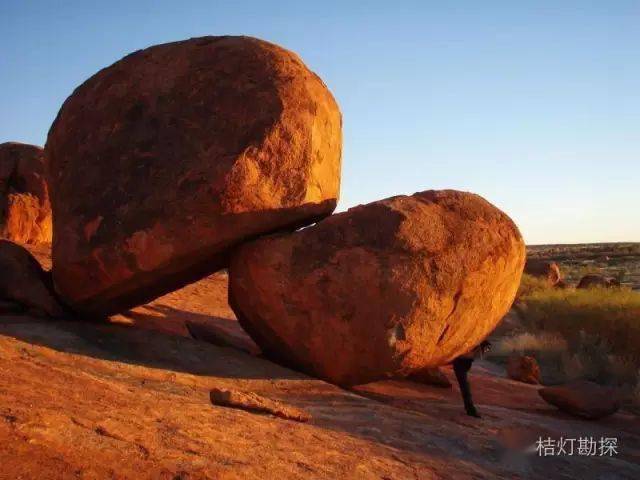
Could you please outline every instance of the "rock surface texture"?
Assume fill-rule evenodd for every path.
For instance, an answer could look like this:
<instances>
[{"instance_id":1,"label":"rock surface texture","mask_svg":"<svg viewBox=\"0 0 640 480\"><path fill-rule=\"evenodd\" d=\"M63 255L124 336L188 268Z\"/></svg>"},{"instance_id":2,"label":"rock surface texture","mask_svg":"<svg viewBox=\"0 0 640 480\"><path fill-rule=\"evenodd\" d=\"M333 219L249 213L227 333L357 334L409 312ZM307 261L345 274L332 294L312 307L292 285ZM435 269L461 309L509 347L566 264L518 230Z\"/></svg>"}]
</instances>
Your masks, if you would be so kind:
<instances>
[{"instance_id":1,"label":"rock surface texture","mask_svg":"<svg viewBox=\"0 0 640 480\"><path fill-rule=\"evenodd\" d=\"M239 326L227 303L227 277L221 271L130 311L130 325L117 315L118 325L60 321L22 316L0 316L0 479L130 479L235 480L246 479L313 480L500 479L611 478L613 473L623 479L640 479L640 417L622 408L617 414L592 423L560 413L538 396L536 386L504 379L503 367L477 359L470 375L474 399L484 418L480 421L465 414L457 387L446 389L400 380L388 380L362 385L349 392L232 348L223 348L189 338L184 322L224 327L251 342ZM210 405L210 391L216 389L249 392L308 412L312 418L304 423ZM541 458L533 450L539 438L580 438L617 437L619 454L589 459L575 454ZM35 252L42 265L49 265L45 254ZM455 382L451 368L443 366L442 371Z\"/></svg>"},{"instance_id":2,"label":"rock surface texture","mask_svg":"<svg viewBox=\"0 0 640 480\"><path fill-rule=\"evenodd\" d=\"M305 226L333 212L339 193L341 150L341 115L336 102L322 81L294 54L275 45L249 37L206 37L155 46L133 53L91 77L66 100L49 132L46 148L50 161L49 172L54 219L53 273L56 289L78 312L114 313L166 293L226 265L229 250L240 242L260 234Z\"/></svg>"},{"instance_id":3,"label":"rock surface texture","mask_svg":"<svg viewBox=\"0 0 640 480\"><path fill-rule=\"evenodd\" d=\"M45 174L44 152L42 148L32 145L10 142L0 144L0 236L9 240L22 243L38 244L51 242L52 229L51 222L51 210Z\"/></svg>"},{"instance_id":4,"label":"rock surface texture","mask_svg":"<svg viewBox=\"0 0 640 480\"><path fill-rule=\"evenodd\" d=\"M49 273L44 271L36 259L25 248L6 240L0 240L0 300L11 303L25 310L31 310L48 316L55 317L63 315L63 309L55 297L53 292Z\"/></svg>"},{"instance_id":5,"label":"rock surface texture","mask_svg":"<svg viewBox=\"0 0 640 480\"><path fill-rule=\"evenodd\" d=\"M578 381L565 385L541 388L538 393L545 401L563 411L570 414L587 419L599 419L610 415L616 412L620 407L620 399L616 389L608 387L604 387L589 381Z\"/></svg>"},{"instance_id":6,"label":"rock surface texture","mask_svg":"<svg viewBox=\"0 0 640 480\"><path fill-rule=\"evenodd\" d=\"M354 208L294 233L270 236L243 245L231 259L229 301L242 325L269 358L338 384L356 384L387 376L407 375L422 368L441 365L473 348L489 334L510 307L518 287L525 260L525 248L519 230L505 214L477 195L454 191L427 191L408 196L398 196Z\"/></svg>"}]
</instances>

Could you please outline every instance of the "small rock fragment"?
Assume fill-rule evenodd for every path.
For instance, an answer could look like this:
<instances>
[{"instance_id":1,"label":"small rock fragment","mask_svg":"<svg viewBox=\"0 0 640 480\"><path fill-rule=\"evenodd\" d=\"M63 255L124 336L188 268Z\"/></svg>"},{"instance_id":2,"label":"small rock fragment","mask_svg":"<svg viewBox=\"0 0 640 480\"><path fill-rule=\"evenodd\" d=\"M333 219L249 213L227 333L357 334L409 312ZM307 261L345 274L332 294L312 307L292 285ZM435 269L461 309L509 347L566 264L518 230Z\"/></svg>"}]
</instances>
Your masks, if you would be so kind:
<instances>
[{"instance_id":1,"label":"small rock fragment","mask_svg":"<svg viewBox=\"0 0 640 480\"><path fill-rule=\"evenodd\" d=\"M251 392L242 392L234 390L222 389L213 389L210 393L211 404L240 409L257 413L270 414L285 419L301 422L306 422L311 419L311 415L303 410L288 406L280 402L266 398Z\"/></svg>"}]
</instances>

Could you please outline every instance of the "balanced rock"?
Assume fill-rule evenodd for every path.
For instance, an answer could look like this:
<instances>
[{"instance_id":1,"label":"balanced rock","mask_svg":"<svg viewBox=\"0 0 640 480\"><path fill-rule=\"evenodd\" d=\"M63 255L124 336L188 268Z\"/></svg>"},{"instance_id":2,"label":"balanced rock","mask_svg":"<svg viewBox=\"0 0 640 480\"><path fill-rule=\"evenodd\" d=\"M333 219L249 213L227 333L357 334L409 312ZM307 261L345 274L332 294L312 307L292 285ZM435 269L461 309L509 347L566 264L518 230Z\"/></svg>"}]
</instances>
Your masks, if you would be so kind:
<instances>
[{"instance_id":1,"label":"balanced rock","mask_svg":"<svg viewBox=\"0 0 640 480\"><path fill-rule=\"evenodd\" d=\"M595 383L587 381L578 381L569 384L543 388L538 391L539 395L548 403L567 413L580 417L588 419L598 419L615 413L620 408L620 396L615 388L601 386Z\"/></svg>"},{"instance_id":2,"label":"balanced rock","mask_svg":"<svg viewBox=\"0 0 640 480\"><path fill-rule=\"evenodd\" d=\"M63 308L58 302L52 289L52 285L49 273L44 271L36 259L23 247L7 240L0 240L0 299L6 307L10 305L19 306L25 310L58 318L64 314Z\"/></svg>"},{"instance_id":3,"label":"balanced rock","mask_svg":"<svg viewBox=\"0 0 640 480\"><path fill-rule=\"evenodd\" d=\"M608 277L598 274L587 274L581 278L576 288L578 289L597 288L609 288L620 287L620 282L616 279L612 277Z\"/></svg>"},{"instance_id":4,"label":"balanced rock","mask_svg":"<svg viewBox=\"0 0 640 480\"><path fill-rule=\"evenodd\" d=\"M518 381L531 384L537 384L541 383L541 375L539 366L535 358L531 356L526 356L514 354L508 358L506 370L509 378Z\"/></svg>"},{"instance_id":5,"label":"balanced rock","mask_svg":"<svg viewBox=\"0 0 640 480\"><path fill-rule=\"evenodd\" d=\"M532 276L546 278L550 286L554 286L563 280L560 269L557 263L546 261L541 259L529 258L526 262L524 272Z\"/></svg>"},{"instance_id":6,"label":"balanced rock","mask_svg":"<svg viewBox=\"0 0 640 480\"><path fill-rule=\"evenodd\" d=\"M449 190L420 192L410 196L399 196L356 207L294 233L270 236L242 245L233 256L230 266L229 301L241 324L269 358L338 384L351 385L391 376L405 376L425 367L439 366L472 349L489 334L510 307L518 287L525 259L525 248L518 229L508 216L477 195Z\"/></svg>"},{"instance_id":7,"label":"balanced rock","mask_svg":"<svg viewBox=\"0 0 640 480\"><path fill-rule=\"evenodd\" d=\"M45 173L44 150L36 146L14 142L0 143L0 236L14 242L35 244L51 242L52 229L51 222L51 210Z\"/></svg>"},{"instance_id":8,"label":"balanced rock","mask_svg":"<svg viewBox=\"0 0 640 480\"><path fill-rule=\"evenodd\" d=\"M129 55L87 80L66 100L49 132L46 148L50 163L51 198L54 214L53 276L57 291L79 312L115 313L175 289L227 265L229 251L240 242L264 233L299 228L329 215L335 207L339 191L341 154L341 115L336 102L323 82L293 52L251 37L205 37L150 47Z\"/></svg>"}]
</instances>

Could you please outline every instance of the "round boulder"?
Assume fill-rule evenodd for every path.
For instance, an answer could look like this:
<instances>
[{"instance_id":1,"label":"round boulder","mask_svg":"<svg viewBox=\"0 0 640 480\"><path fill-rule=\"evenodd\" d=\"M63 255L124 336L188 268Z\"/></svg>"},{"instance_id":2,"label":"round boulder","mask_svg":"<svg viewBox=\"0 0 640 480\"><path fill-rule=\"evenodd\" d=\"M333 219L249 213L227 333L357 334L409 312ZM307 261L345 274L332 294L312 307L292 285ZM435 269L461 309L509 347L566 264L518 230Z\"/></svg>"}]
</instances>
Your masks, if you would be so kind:
<instances>
[{"instance_id":1,"label":"round boulder","mask_svg":"<svg viewBox=\"0 0 640 480\"><path fill-rule=\"evenodd\" d=\"M619 392L616 388L601 386L595 383L581 380L569 384L542 388L538 391L539 395L547 402L552 405L565 412L575 416L593 420L605 417L614 414L620 407L621 401Z\"/></svg>"},{"instance_id":2,"label":"round boulder","mask_svg":"<svg viewBox=\"0 0 640 480\"><path fill-rule=\"evenodd\" d=\"M540 259L531 258L526 261L524 273L537 277L546 278L550 286L555 286L562 281L562 277L560 269L557 263L547 261Z\"/></svg>"},{"instance_id":3,"label":"round boulder","mask_svg":"<svg viewBox=\"0 0 640 480\"><path fill-rule=\"evenodd\" d=\"M576 288L578 289L599 288L613 288L620 287L620 283L617 279L612 277L608 277L598 274L587 274L581 278Z\"/></svg>"},{"instance_id":4,"label":"round boulder","mask_svg":"<svg viewBox=\"0 0 640 480\"><path fill-rule=\"evenodd\" d=\"M541 384L541 375L539 366L535 358L531 356L513 354L508 359L506 368L508 377L511 379L525 383L534 384Z\"/></svg>"},{"instance_id":5,"label":"round boulder","mask_svg":"<svg viewBox=\"0 0 640 480\"><path fill-rule=\"evenodd\" d=\"M421 192L410 196L399 196L356 207L291 234L272 235L241 246L231 260L229 300L241 324L268 357L278 362L341 385L352 385L390 376L405 376L424 368L442 365L475 347L489 334L511 306L519 284L525 260L525 247L518 229L508 216L477 195L450 190Z\"/></svg>"},{"instance_id":6,"label":"round boulder","mask_svg":"<svg viewBox=\"0 0 640 480\"><path fill-rule=\"evenodd\" d=\"M37 146L14 142L0 143L0 236L4 238L15 242L33 244L50 243L52 234L51 217L51 210L45 174L44 150Z\"/></svg>"},{"instance_id":7,"label":"round boulder","mask_svg":"<svg viewBox=\"0 0 640 480\"><path fill-rule=\"evenodd\" d=\"M54 218L53 273L56 289L76 310L86 313L114 313L145 302L226 266L230 249L248 238L280 230L291 230L314 222L332 213L339 194L341 151L341 115L337 104L324 83L293 53L275 45L251 37L204 37L150 47L133 53L91 77L66 100L49 132L46 148L50 163L50 186Z\"/></svg>"}]
</instances>

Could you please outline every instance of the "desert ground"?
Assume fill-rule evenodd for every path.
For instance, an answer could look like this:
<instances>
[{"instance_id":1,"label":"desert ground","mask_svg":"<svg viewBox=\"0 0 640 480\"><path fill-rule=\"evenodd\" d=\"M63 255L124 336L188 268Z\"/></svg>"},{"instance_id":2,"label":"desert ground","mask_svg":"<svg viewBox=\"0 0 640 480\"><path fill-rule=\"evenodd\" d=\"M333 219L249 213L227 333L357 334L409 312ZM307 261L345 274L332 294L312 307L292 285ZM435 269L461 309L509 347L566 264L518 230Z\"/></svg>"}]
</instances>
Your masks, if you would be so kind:
<instances>
[{"instance_id":1,"label":"desert ground","mask_svg":"<svg viewBox=\"0 0 640 480\"><path fill-rule=\"evenodd\" d=\"M509 380L500 365L484 359L472 369L470 377L481 419L465 416L455 382L452 390L401 380L378 381L346 390L282 367L260 357L258 349L240 327L227 303L227 276L223 271L112 319L108 322L63 321L21 316L0 316L0 478L165 478L169 479L294 478L369 478L388 479L583 478L640 479L640 418L625 408L607 418L590 422L570 416L543 402L537 393L539 386ZM210 404L209 391L217 387L255 393L307 412L312 419L305 423ZM619 446L616 456L560 455L540 456L534 445L539 438L616 438ZM50 256L45 246L31 249L45 267L50 267ZM452 380L452 372L446 367L443 372Z\"/></svg>"},{"instance_id":2,"label":"desert ground","mask_svg":"<svg viewBox=\"0 0 640 480\"><path fill-rule=\"evenodd\" d=\"M636 290L640 290L640 243L605 243L562 245L534 245L527 248L529 257L541 259L558 263L569 282L576 284L584 274L595 272L621 279L621 283Z\"/></svg>"}]
</instances>

